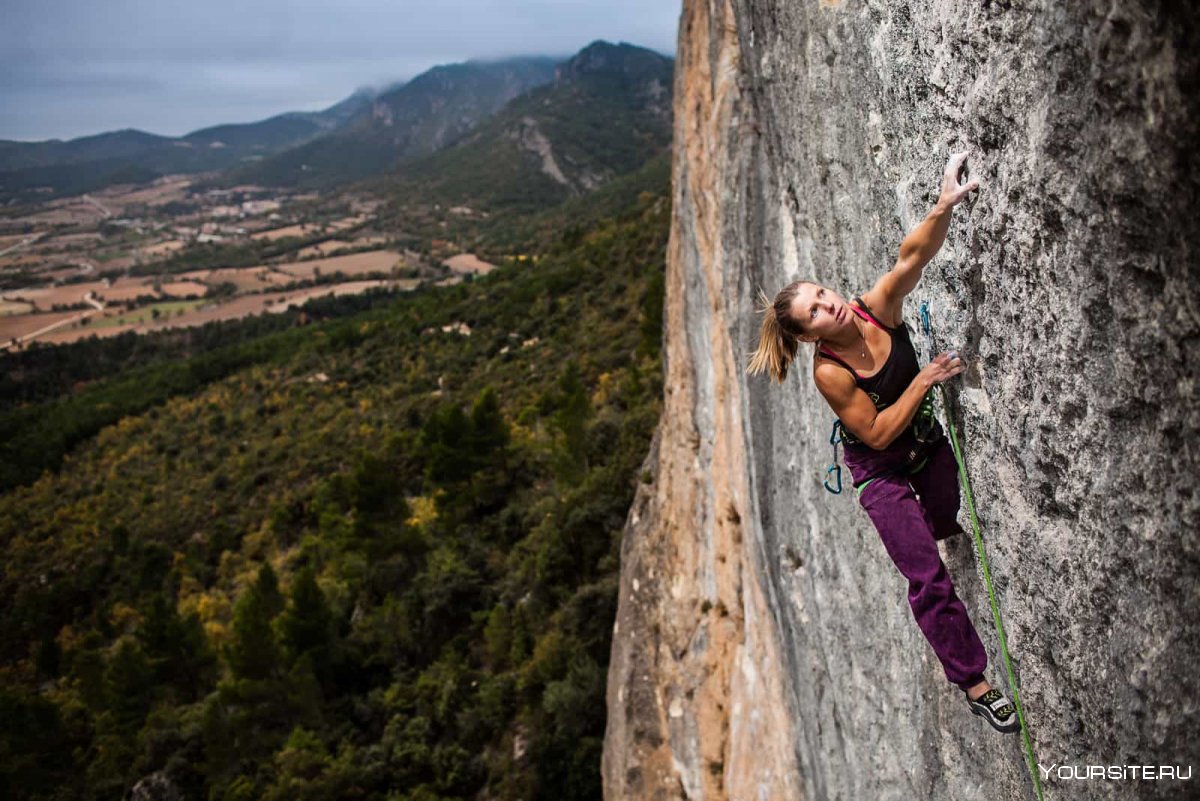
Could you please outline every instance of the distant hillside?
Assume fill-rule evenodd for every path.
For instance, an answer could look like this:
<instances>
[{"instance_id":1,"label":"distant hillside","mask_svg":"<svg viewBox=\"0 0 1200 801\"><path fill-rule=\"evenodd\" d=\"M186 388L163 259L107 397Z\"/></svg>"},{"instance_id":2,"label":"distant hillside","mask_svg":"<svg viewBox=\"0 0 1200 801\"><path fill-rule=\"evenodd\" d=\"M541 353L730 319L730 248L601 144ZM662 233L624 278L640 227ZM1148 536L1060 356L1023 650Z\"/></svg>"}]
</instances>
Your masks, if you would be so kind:
<instances>
[{"instance_id":1,"label":"distant hillside","mask_svg":"<svg viewBox=\"0 0 1200 801\"><path fill-rule=\"evenodd\" d=\"M260 122L245 124L225 124L195 131L182 138L198 147L215 143L239 152L248 150L272 152L282 147L289 147L306 138L328 132L350 123L370 109L375 93L369 89L360 89L351 96L328 108L317 112L288 112Z\"/></svg>"},{"instance_id":2,"label":"distant hillside","mask_svg":"<svg viewBox=\"0 0 1200 801\"><path fill-rule=\"evenodd\" d=\"M0 200L55 197L98 189L113 183L145 181L166 173L186 173L224 169L250 158L259 158L295 146L349 123L360 115L369 114L374 92L363 90L320 112L290 112L252 123L222 125L199 130L178 138L160 136L132 129L99 134L66 141L23 142L0 141Z\"/></svg>"},{"instance_id":3,"label":"distant hillside","mask_svg":"<svg viewBox=\"0 0 1200 801\"><path fill-rule=\"evenodd\" d=\"M597 189L619 176L636 170L669 147L671 139L671 95L674 60L641 47L597 41L557 68L555 82L524 94L465 138L425 159L402 165L398 172L375 185L404 204L407 200L479 206L490 211L533 212Z\"/></svg>"},{"instance_id":4,"label":"distant hillside","mask_svg":"<svg viewBox=\"0 0 1200 801\"><path fill-rule=\"evenodd\" d=\"M174 140L170 137L161 136L134 129L123 130L96 134L65 141L55 139L40 142L0 141L0 171L8 171L118 158L131 158L171 144Z\"/></svg>"},{"instance_id":5,"label":"distant hillside","mask_svg":"<svg viewBox=\"0 0 1200 801\"><path fill-rule=\"evenodd\" d=\"M376 98L369 109L344 129L250 165L229 172L219 179L223 184L252 183L275 186L325 187L373 176L406 159L428 155L465 134L517 96L554 79L555 62L549 57L523 57L494 61L475 61L434 67L405 84Z\"/></svg>"}]
</instances>

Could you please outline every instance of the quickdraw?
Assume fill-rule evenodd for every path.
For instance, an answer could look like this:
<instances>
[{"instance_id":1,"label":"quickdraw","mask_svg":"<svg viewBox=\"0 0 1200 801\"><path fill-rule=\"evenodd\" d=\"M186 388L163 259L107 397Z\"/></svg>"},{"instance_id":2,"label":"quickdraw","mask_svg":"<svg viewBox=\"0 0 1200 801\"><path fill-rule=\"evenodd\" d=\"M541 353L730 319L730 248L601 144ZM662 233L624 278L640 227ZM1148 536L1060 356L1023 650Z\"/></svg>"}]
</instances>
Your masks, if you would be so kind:
<instances>
[{"instance_id":1,"label":"quickdraw","mask_svg":"<svg viewBox=\"0 0 1200 801\"><path fill-rule=\"evenodd\" d=\"M841 467L838 463L837 445L844 440L844 431L840 420L835 420L830 437L830 441L833 452L833 464L827 469L824 484L825 489L834 494L841 494L842 490ZM836 489L830 486L830 480L829 475L833 473L836 480Z\"/></svg>"}]
</instances>

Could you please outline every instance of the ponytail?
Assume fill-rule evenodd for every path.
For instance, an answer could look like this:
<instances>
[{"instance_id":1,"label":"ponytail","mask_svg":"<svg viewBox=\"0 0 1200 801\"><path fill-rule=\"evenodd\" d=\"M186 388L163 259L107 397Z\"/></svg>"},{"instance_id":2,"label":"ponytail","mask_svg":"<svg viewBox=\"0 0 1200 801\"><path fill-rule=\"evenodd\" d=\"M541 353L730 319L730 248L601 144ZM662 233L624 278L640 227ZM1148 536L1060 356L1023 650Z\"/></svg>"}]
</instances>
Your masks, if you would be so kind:
<instances>
[{"instance_id":1,"label":"ponytail","mask_svg":"<svg viewBox=\"0 0 1200 801\"><path fill-rule=\"evenodd\" d=\"M758 312L764 315L761 326L758 347L752 354L746 372L752 376L767 371L776 382L782 384L786 377L789 365L794 361L803 332L798 323L790 316L790 308L799 288L806 281L794 281L778 293L773 301L769 300L762 290L758 290Z\"/></svg>"}]
</instances>

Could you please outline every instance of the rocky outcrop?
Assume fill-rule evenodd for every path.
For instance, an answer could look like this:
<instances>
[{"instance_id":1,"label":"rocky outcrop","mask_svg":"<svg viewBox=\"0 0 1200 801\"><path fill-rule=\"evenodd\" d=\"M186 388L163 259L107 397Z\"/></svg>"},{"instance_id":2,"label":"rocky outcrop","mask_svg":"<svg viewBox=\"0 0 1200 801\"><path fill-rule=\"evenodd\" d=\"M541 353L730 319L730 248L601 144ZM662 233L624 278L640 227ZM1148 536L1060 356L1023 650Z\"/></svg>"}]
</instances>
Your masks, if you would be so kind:
<instances>
[{"instance_id":1,"label":"rocky outcrop","mask_svg":"<svg viewBox=\"0 0 1200 801\"><path fill-rule=\"evenodd\" d=\"M1164 4L1014 4L684 0L674 90L674 216L667 266L664 415L625 533L620 597L610 670L604 780L608 799L1029 798L1033 789L1018 737L1002 737L969 713L912 620L905 585L851 493L832 497L822 489L831 414L809 379L806 352L783 387L743 372L758 331L753 298L803 276L854 294L892 265L900 239L932 206L948 152L966 148L983 189L956 212L947 242L906 305L908 321L926 299L942 343L966 351L971 367L958 384L953 416L965 448L997 593L1038 761L1043 765L1200 765L1197 659L1200 652L1200 499L1195 488L1200 431L1195 382L1200 346L1200 300L1193 263L1198 221L1197 26L1192 14ZM988 650L992 683L1007 685L970 537L942 542L943 558ZM1044 781L1046 798L1186 797L1188 781L1068 780L1053 772Z\"/></svg>"}]
</instances>

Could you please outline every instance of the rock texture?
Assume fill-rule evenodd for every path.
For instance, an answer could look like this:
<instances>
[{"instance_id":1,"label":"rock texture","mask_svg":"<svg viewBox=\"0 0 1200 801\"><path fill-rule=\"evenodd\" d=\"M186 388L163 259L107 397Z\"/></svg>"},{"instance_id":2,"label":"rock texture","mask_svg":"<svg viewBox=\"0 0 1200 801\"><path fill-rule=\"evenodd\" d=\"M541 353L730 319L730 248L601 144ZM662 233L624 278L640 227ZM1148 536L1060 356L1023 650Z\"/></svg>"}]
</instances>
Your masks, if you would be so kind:
<instances>
[{"instance_id":1,"label":"rock texture","mask_svg":"<svg viewBox=\"0 0 1200 801\"><path fill-rule=\"evenodd\" d=\"M990 564L1038 761L1043 765L1200 765L1200 678L1200 500L1196 488L1200 426L1195 383L1200 347L1200 293L1197 289L1199 39L1195 14L1167 4L683 0L675 80L674 219L667 266L664 416L627 526L610 675L604 775L608 799L1033 798L1019 738L999 736L968 711L912 620L904 584L852 494L831 496L822 489L831 414L809 378L807 350L783 387L743 373L759 324L753 297L805 276L853 295L892 265L900 240L932 207L947 154L966 148L983 189L956 211L947 242L905 307L908 321L928 299L941 344L965 350L972 366L958 384L953 417L966 450ZM988 651L992 683L1007 686L986 594L968 536L939 546ZM1044 782L1046 798L1193 797L1197 780L1065 780L1053 772Z\"/></svg>"}]
</instances>

